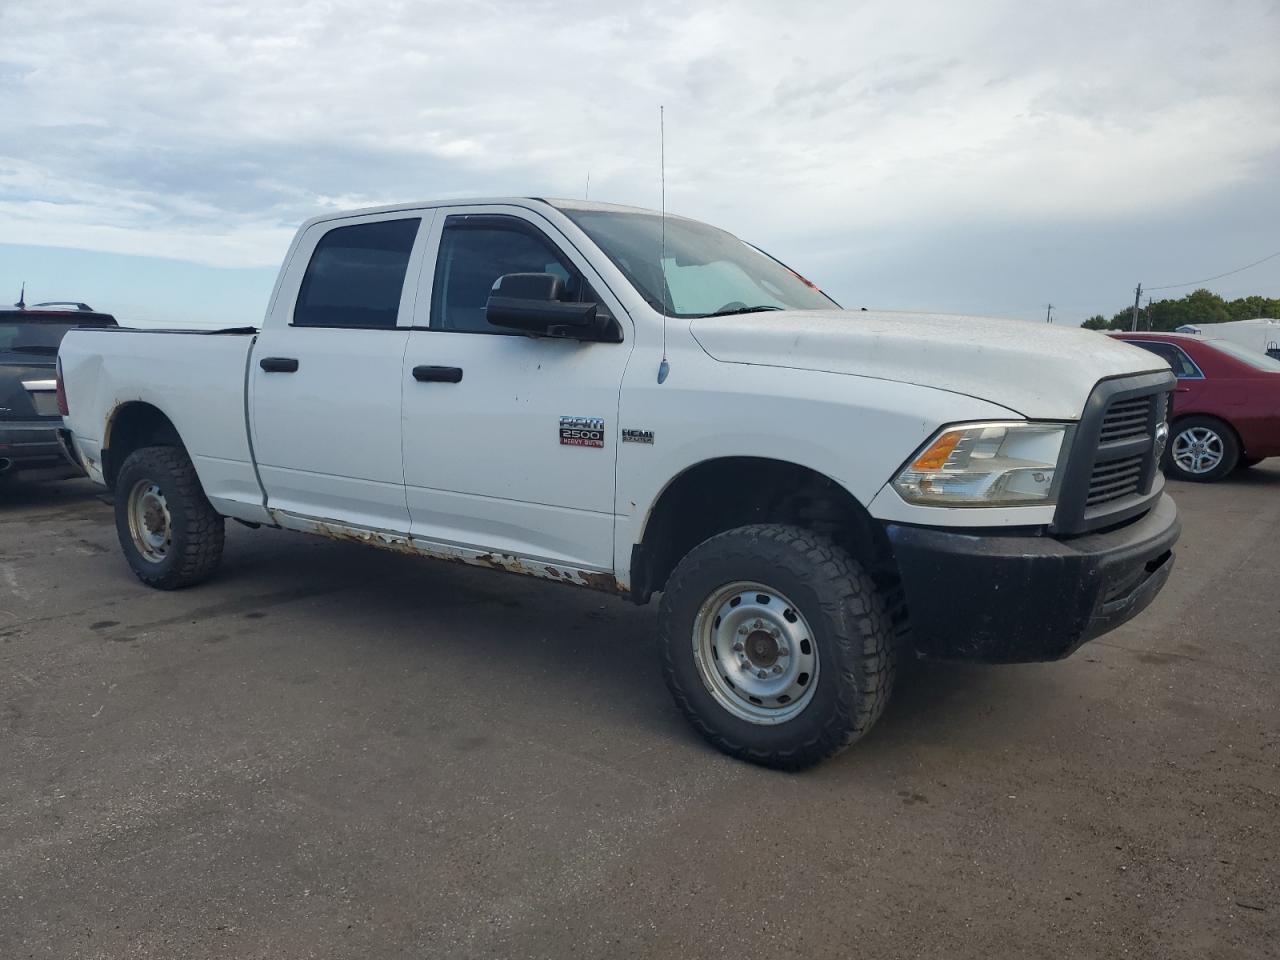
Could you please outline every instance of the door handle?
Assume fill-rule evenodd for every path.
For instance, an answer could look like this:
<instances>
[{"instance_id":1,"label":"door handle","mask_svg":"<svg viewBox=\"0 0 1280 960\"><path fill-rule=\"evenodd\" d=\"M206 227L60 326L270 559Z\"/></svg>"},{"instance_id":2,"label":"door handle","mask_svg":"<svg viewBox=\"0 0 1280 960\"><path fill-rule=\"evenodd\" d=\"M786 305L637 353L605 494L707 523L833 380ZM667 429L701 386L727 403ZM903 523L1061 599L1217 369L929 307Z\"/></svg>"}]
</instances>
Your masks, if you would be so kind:
<instances>
[{"instance_id":1,"label":"door handle","mask_svg":"<svg viewBox=\"0 0 1280 960\"><path fill-rule=\"evenodd\" d=\"M299 362L296 358L274 357L265 357L260 360L260 366L263 371L270 372L294 372L298 370L299 366Z\"/></svg>"},{"instance_id":2,"label":"door handle","mask_svg":"<svg viewBox=\"0 0 1280 960\"><path fill-rule=\"evenodd\" d=\"M424 365L414 366L412 371L414 379L420 382L435 382L458 383L463 379L463 370L459 367Z\"/></svg>"}]
</instances>

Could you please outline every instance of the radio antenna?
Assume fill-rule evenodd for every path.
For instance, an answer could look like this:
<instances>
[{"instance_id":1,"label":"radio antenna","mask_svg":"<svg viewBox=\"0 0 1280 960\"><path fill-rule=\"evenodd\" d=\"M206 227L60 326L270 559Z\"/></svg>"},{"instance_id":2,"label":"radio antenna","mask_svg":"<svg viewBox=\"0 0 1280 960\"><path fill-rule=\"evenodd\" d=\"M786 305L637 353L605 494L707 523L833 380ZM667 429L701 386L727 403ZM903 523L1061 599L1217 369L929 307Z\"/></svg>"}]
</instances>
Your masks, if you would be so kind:
<instances>
[{"instance_id":1,"label":"radio antenna","mask_svg":"<svg viewBox=\"0 0 1280 960\"><path fill-rule=\"evenodd\" d=\"M590 172L588 169L586 176L586 183L584 193L584 200L589 199L590 179Z\"/></svg>"},{"instance_id":2,"label":"radio antenna","mask_svg":"<svg viewBox=\"0 0 1280 960\"><path fill-rule=\"evenodd\" d=\"M662 385L669 373L669 364L666 351L668 307L668 289L665 262L665 137L664 106L660 105L660 227L661 233L659 266L661 271L662 283L663 328L662 337L662 356L656 381Z\"/></svg>"}]
</instances>

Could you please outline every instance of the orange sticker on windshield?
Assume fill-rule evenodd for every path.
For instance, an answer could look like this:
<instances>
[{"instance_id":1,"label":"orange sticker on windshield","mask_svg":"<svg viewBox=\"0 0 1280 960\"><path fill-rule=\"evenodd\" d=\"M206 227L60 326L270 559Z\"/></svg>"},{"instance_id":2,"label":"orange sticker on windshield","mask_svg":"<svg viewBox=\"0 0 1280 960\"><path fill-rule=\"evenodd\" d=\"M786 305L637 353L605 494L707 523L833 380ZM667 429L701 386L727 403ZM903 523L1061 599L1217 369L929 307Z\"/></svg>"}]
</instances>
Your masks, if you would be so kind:
<instances>
[{"instance_id":1,"label":"orange sticker on windshield","mask_svg":"<svg viewBox=\"0 0 1280 960\"><path fill-rule=\"evenodd\" d=\"M788 266L787 268L789 272L807 286L821 293L822 292L818 286Z\"/></svg>"}]
</instances>

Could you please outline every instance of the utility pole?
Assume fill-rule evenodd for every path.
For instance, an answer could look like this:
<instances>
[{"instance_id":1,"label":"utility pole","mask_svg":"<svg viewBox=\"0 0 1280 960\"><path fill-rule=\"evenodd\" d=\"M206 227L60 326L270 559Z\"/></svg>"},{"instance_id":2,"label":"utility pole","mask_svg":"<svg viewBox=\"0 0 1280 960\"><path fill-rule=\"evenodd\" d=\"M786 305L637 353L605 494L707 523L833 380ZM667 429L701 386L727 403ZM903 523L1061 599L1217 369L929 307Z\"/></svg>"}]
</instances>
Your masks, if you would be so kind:
<instances>
[{"instance_id":1,"label":"utility pole","mask_svg":"<svg viewBox=\"0 0 1280 960\"><path fill-rule=\"evenodd\" d=\"M1051 316L1053 305L1050 303L1048 306L1046 314L1046 323L1052 323Z\"/></svg>"},{"instance_id":2,"label":"utility pole","mask_svg":"<svg viewBox=\"0 0 1280 960\"><path fill-rule=\"evenodd\" d=\"M1149 332L1153 330L1153 324L1151 311L1152 299L1149 295L1146 311L1146 330Z\"/></svg>"},{"instance_id":3,"label":"utility pole","mask_svg":"<svg viewBox=\"0 0 1280 960\"><path fill-rule=\"evenodd\" d=\"M1142 287L1140 282L1135 290L1135 299L1132 313L1131 326L1131 331L1136 332L1137 328L1138 313L1140 297L1142 292Z\"/></svg>"}]
</instances>

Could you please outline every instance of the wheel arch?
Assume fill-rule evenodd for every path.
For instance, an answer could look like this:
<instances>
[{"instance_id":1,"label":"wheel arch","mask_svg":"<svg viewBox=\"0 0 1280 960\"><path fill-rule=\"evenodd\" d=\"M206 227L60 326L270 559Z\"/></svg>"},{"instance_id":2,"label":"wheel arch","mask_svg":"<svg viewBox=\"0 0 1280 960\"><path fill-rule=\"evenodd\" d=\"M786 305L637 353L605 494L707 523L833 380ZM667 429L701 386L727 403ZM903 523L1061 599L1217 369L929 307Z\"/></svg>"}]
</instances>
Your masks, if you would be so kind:
<instances>
[{"instance_id":1,"label":"wheel arch","mask_svg":"<svg viewBox=\"0 0 1280 960\"><path fill-rule=\"evenodd\" d=\"M103 434L102 457L103 480L112 487L121 466L131 453L144 446L173 446L186 450L180 435L172 420L156 406L146 401L137 400L121 403L115 407L108 418Z\"/></svg>"},{"instance_id":2,"label":"wheel arch","mask_svg":"<svg viewBox=\"0 0 1280 960\"><path fill-rule=\"evenodd\" d=\"M633 545L631 560L631 593L636 602L646 602L654 592L661 591L675 566L694 546L725 530L754 523L784 523L828 535L857 559L878 583L897 588L897 569L890 544L881 524L874 520L864 505L838 481L812 468L786 460L748 456L722 456L694 463L671 478L650 507L639 542Z\"/></svg>"}]
</instances>

